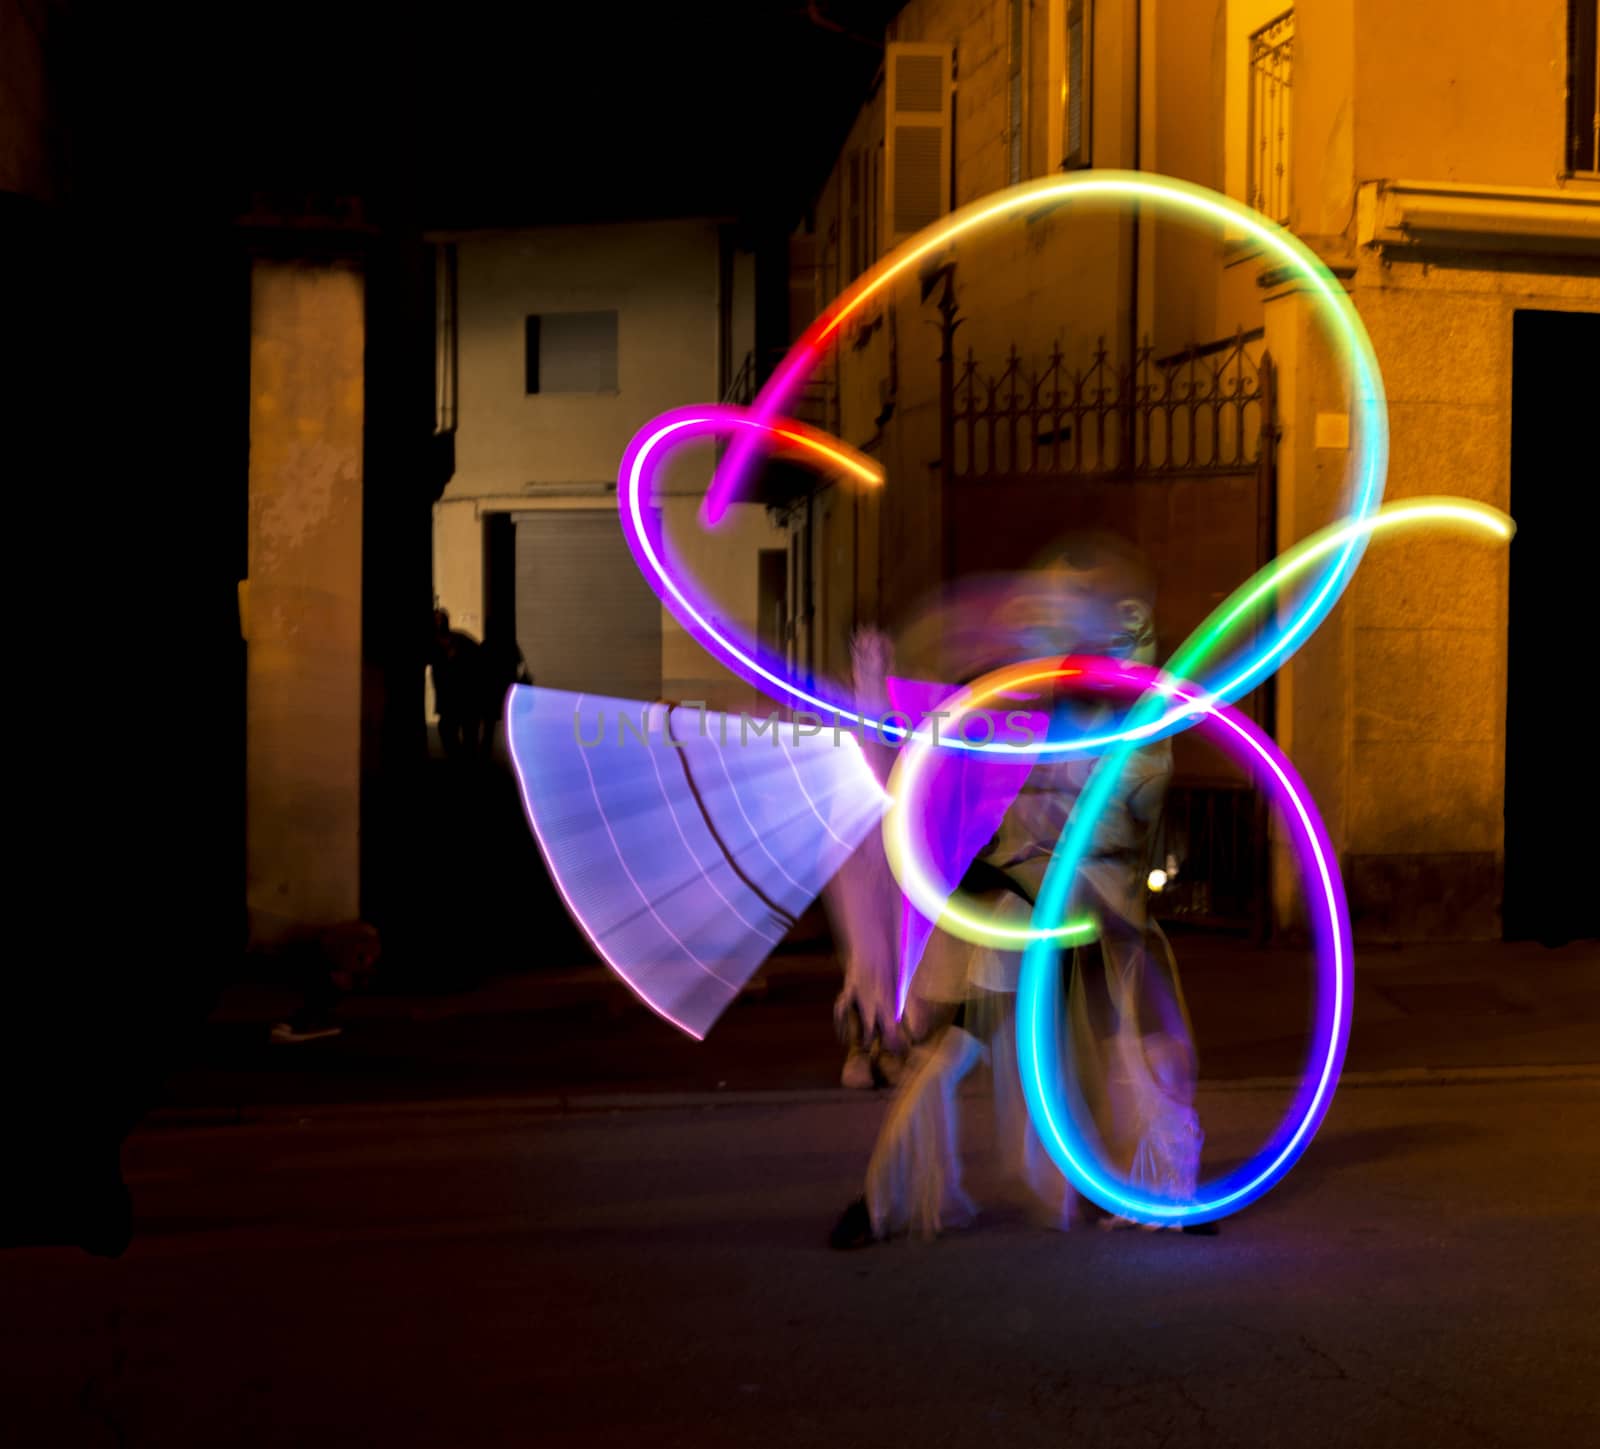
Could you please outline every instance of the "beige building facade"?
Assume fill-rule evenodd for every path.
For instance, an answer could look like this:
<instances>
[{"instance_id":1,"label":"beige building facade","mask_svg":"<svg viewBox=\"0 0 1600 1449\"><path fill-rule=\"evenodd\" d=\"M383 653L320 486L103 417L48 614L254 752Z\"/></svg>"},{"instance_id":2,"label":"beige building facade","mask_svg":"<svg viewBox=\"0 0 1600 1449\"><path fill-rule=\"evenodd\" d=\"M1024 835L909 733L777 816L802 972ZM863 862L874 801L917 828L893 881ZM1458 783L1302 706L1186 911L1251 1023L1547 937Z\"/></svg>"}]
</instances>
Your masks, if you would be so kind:
<instances>
[{"instance_id":1,"label":"beige building facade","mask_svg":"<svg viewBox=\"0 0 1600 1449\"><path fill-rule=\"evenodd\" d=\"M651 418L671 408L721 399L754 344L753 258L714 220L668 220L437 235L446 278L441 392L455 435L455 471L434 511L435 592L455 627L481 640L498 627L512 628L537 683L628 697L701 699L737 708L746 691L709 661L650 594L626 550L617 518L616 470L629 441ZM688 449L666 476L655 500L678 554L727 616L752 633L757 625L762 550L781 555L786 540L759 505L738 504L715 534L702 532L696 516L714 462L710 448Z\"/></svg>"},{"instance_id":2,"label":"beige building facade","mask_svg":"<svg viewBox=\"0 0 1600 1449\"><path fill-rule=\"evenodd\" d=\"M1535 803L1531 684L1537 642L1515 663L1511 622L1557 608L1550 591L1570 563L1531 468L1596 473L1592 428L1575 408L1537 410L1597 355L1557 361L1530 340L1547 314L1587 314L1560 336L1590 337L1600 309L1600 171L1596 158L1594 4L1308 0L1293 7L1236 0L912 0L888 29L885 63L805 227L816 309L918 226L1007 184L1082 166L1146 169L1205 185L1255 208L1305 240L1346 287L1370 335L1389 396L1389 498L1458 494L1528 517L1513 550L1441 534L1377 542L1321 632L1250 706L1269 723L1313 789L1343 859L1357 931L1370 940L1530 934L1540 887L1513 903L1508 880L1530 881L1548 808ZM940 276L909 277L849 329L823 368L826 421L885 464L890 485L872 501L829 487L810 502L817 670L841 672L850 628L895 610L968 564L1021 565L1054 529L1109 520L1151 547L1163 576L1168 648L1221 588L1338 515L1358 434L1344 370L1304 292L1237 236L1125 211L1062 207L953 246ZM1139 420L1196 378L1208 401L1236 377L1253 396L1226 444L1255 468L1192 470L1154 444L1026 481L1022 455L982 462L988 429L1017 418L1046 451L1082 445L1095 413L1046 416L1026 396L1065 377L1099 388ZM1298 920L1298 884L1280 859L1263 891L1280 926ZM1000 540L979 556L964 541L980 525ZM1205 559L1227 556L1231 577L1214 577ZM1198 782L1210 767L1179 758Z\"/></svg>"}]
</instances>

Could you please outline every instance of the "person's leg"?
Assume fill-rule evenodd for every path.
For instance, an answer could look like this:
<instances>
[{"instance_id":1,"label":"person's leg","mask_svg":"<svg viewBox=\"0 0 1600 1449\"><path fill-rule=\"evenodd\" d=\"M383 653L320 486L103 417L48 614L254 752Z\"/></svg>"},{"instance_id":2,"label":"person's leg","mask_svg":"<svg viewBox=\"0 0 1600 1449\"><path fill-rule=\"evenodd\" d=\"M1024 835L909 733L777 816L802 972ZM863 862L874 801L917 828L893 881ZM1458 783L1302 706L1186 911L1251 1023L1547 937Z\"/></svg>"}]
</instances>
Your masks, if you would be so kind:
<instances>
[{"instance_id":1,"label":"person's leg","mask_svg":"<svg viewBox=\"0 0 1600 1449\"><path fill-rule=\"evenodd\" d=\"M886 1045L881 1035L874 1040L871 1055L871 1067L876 1079L889 1088L897 1087L903 1078L906 1060L904 1048L896 1048Z\"/></svg>"},{"instance_id":2,"label":"person's leg","mask_svg":"<svg viewBox=\"0 0 1600 1449\"><path fill-rule=\"evenodd\" d=\"M1197 1189L1199 1158L1203 1137L1195 1104L1197 1081L1197 1060L1174 957L1164 935L1153 923L1129 949L1129 1011L1136 1028L1129 1046L1129 1076L1140 1103L1139 1113L1144 1129L1133 1163L1132 1180L1173 1198L1192 1199Z\"/></svg>"},{"instance_id":3,"label":"person's leg","mask_svg":"<svg viewBox=\"0 0 1600 1449\"><path fill-rule=\"evenodd\" d=\"M878 1239L911 1230L931 1237L940 1231L970 1225L977 1209L963 1188L956 1096L963 1081L984 1055L981 1041L961 1025L950 1023L912 1050L867 1168L865 1199L873 1233Z\"/></svg>"},{"instance_id":4,"label":"person's leg","mask_svg":"<svg viewBox=\"0 0 1600 1449\"><path fill-rule=\"evenodd\" d=\"M1097 1111L1111 1171L1131 1185L1176 1202L1195 1197L1203 1134L1195 1108L1196 1062L1188 1020L1170 951L1160 930L1109 912L1102 916L1098 968L1084 997L1099 997L1101 1020L1090 1051L1097 1056L1098 1072L1085 1086L1101 1093ZM1101 1226L1163 1230L1114 1215L1106 1218ZM1182 1228L1185 1233L1214 1234L1215 1225ZM1081 1038L1075 1031L1074 1046L1078 1051Z\"/></svg>"},{"instance_id":5,"label":"person's leg","mask_svg":"<svg viewBox=\"0 0 1600 1449\"><path fill-rule=\"evenodd\" d=\"M993 993L984 1013L992 1069L997 1145L1005 1173L1025 1190L1034 1216L1044 1225L1064 1232L1081 1221L1082 1201L1047 1152L1032 1122L1020 1076L1016 1037L1015 995Z\"/></svg>"},{"instance_id":6,"label":"person's leg","mask_svg":"<svg viewBox=\"0 0 1600 1449\"><path fill-rule=\"evenodd\" d=\"M872 1067L872 1059L865 1040L860 1011L853 1002L847 1002L839 1017L839 1028L847 1053L841 1073L841 1084L848 1089L870 1089L875 1085Z\"/></svg>"},{"instance_id":7,"label":"person's leg","mask_svg":"<svg viewBox=\"0 0 1600 1449\"><path fill-rule=\"evenodd\" d=\"M969 1038L954 1024L958 1005L913 1000L914 1009L907 1016L916 1023L915 1039L906 1056L906 1070L887 1111L866 1173L866 1192L847 1207L830 1235L830 1246L839 1249L863 1247L914 1226L933 1233L946 1216L950 1227L969 1220L974 1210L961 1191L954 1127L948 1107L955 1088L973 1063L959 1060Z\"/></svg>"}]
</instances>

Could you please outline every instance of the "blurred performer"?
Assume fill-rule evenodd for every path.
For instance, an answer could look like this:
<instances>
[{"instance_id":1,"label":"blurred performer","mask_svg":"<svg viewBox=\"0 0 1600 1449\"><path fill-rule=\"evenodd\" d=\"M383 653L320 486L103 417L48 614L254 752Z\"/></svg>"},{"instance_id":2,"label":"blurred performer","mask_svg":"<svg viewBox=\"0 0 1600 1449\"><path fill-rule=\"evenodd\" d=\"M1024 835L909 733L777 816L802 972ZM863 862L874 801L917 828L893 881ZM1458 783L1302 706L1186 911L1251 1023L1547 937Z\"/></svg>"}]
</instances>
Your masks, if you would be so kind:
<instances>
[{"instance_id":1,"label":"blurred performer","mask_svg":"<svg viewBox=\"0 0 1600 1449\"><path fill-rule=\"evenodd\" d=\"M1194 1105L1197 1064L1190 1023L1170 943L1149 914L1148 880L1172 763L1170 739L1127 754L1079 871L1069 908L1072 915L1090 914L1097 922L1098 940L1075 951L1068 1001L1068 1060L1073 1063L1077 1089L1097 1129L1109 1168L1135 1186L1178 1201L1195 1195L1202 1135ZM1075 620L1073 650L1153 665L1156 655L1153 579L1135 553L1118 539L1095 534L1065 550L1054 569L1068 614ZM1082 756L1036 770L1058 782L1057 799L1076 799L1101 761ZM1062 703L1063 724L1080 732L1106 729L1118 711L1069 699ZM1065 816L1023 832L1053 843L1065 829ZM1020 867L1037 891L1043 866Z\"/></svg>"},{"instance_id":2,"label":"blurred performer","mask_svg":"<svg viewBox=\"0 0 1600 1449\"><path fill-rule=\"evenodd\" d=\"M1193 1194L1200 1137L1193 1106L1195 1058L1170 950L1147 910L1148 857L1171 767L1170 743L1163 741L1133 752L1101 817L1073 893L1072 914L1093 913L1101 931L1097 946L1075 953L1067 1022L1079 1091L1099 1131L1109 1164L1133 1181L1180 1197ZM865 1195L846 1209L829 1240L835 1248L857 1248L907 1230L928 1234L970 1223L976 1210L962 1187L956 1093L974 1066L987 1060L994 1074L995 1128L1004 1166L1027 1190L1038 1217L1066 1229L1081 1214L1077 1200L1035 1136L1022 1093L1015 1048L1015 999L1021 953L966 946L936 931L913 983L906 1022L917 1045L868 1167ZM1010 660L1075 652L1154 661L1153 584L1132 550L1118 540L1094 537L1079 541L1019 588L1000 634ZM1008 924L1027 925L1045 869L1096 760L1076 759L1035 765L990 844L968 870L961 884L978 909L997 913ZM1105 722L1068 698L1057 706L1055 733Z\"/></svg>"},{"instance_id":3,"label":"blurred performer","mask_svg":"<svg viewBox=\"0 0 1600 1449\"><path fill-rule=\"evenodd\" d=\"M902 896L885 857L881 832L873 828L824 892L844 970L844 984L834 1008L835 1025L848 1052L840 1077L846 1088L871 1089L881 1080L891 1086L900 1080L903 1045L894 1010L894 983L899 954L898 927ZM860 631L851 640L853 696L859 712L879 719L888 708L885 686L892 651L887 637L873 631ZM894 762L894 749L872 738L869 732L860 749L881 785L886 783Z\"/></svg>"}]
</instances>

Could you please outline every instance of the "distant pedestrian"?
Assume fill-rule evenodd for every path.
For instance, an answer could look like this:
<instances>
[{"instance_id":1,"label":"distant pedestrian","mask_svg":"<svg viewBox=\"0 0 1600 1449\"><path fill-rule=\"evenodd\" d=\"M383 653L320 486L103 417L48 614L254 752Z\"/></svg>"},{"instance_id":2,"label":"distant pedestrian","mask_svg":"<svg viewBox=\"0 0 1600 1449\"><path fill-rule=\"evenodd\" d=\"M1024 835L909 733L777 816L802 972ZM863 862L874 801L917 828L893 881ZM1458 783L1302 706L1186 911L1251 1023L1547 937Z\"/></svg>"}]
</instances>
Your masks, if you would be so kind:
<instances>
[{"instance_id":1,"label":"distant pedestrian","mask_svg":"<svg viewBox=\"0 0 1600 1449\"><path fill-rule=\"evenodd\" d=\"M470 760L477 757L484 745L486 732L483 646L464 632L452 629L448 612L442 608L434 610L434 629L428 659L432 679L441 743L448 759Z\"/></svg>"},{"instance_id":2,"label":"distant pedestrian","mask_svg":"<svg viewBox=\"0 0 1600 1449\"><path fill-rule=\"evenodd\" d=\"M531 685L533 681L513 630L492 625L487 632L480 654L481 665L479 683L486 750L492 744L496 729L501 720L508 691L515 685Z\"/></svg>"}]
</instances>

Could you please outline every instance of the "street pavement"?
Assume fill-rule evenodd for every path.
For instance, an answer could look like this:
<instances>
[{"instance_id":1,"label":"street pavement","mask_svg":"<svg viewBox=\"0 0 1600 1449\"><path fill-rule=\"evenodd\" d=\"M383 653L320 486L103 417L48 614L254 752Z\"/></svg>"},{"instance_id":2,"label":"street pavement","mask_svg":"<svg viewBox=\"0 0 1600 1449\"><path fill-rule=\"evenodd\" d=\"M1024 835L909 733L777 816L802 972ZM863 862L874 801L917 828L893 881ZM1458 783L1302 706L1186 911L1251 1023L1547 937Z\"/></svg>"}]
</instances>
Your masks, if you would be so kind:
<instances>
[{"instance_id":1,"label":"street pavement","mask_svg":"<svg viewBox=\"0 0 1600 1449\"><path fill-rule=\"evenodd\" d=\"M1460 1071L1429 1084L1348 1083L1308 1155L1279 1188L1212 1237L1037 1230L997 1187L983 1151L974 1152L971 1181L988 1210L976 1229L932 1243L902 1241L837 1255L822 1243L831 1218L857 1187L883 1098L835 1091L593 1110L484 1101L264 1110L241 1125L170 1127L136 1133L124 1157L139 1216L135 1245L115 1262L56 1248L0 1256L0 1442L22 1445L1009 1445L1574 1445L1597 1442L1600 1278L1592 1194L1600 1175L1600 1069ZM1202 1097L1210 1151L1225 1157L1261 1139L1283 1102L1277 1088L1219 1084Z\"/></svg>"},{"instance_id":2,"label":"street pavement","mask_svg":"<svg viewBox=\"0 0 1600 1449\"><path fill-rule=\"evenodd\" d=\"M342 1037L288 1049L269 1045L270 1026L294 1008L294 992L267 983L231 989L180 1058L163 1091L158 1119L239 1118L270 1105L544 1095L828 1089L837 1083L841 1058L831 1024L831 1006L841 979L831 956L801 949L775 958L700 1044L650 1015L603 967L546 965L471 982L460 990L379 990L345 1003ZM1600 947L1590 943L1550 950L1531 944L1472 943L1358 951L1349 1072L1480 1066L1551 1066L1600 1062ZM1207 1081L1296 1075L1304 1065L1313 988L1311 952L1295 945L1263 950L1226 938L1178 934L1175 943Z\"/></svg>"},{"instance_id":3,"label":"street pavement","mask_svg":"<svg viewBox=\"0 0 1600 1449\"><path fill-rule=\"evenodd\" d=\"M0 1251L0 1445L881 1446L1576 1445L1600 1442L1600 1261L1595 1253L1595 1184L1600 1181L1600 947L1484 944L1360 950L1347 1072L1324 1127L1286 1181L1212 1237L1040 1230L996 1180L981 1130L969 1134L971 1182L986 1211L976 1229L932 1243L901 1241L846 1255L826 1250L826 1231L859 1182L887 1094L842 1091L830 1015L838 968L809 940L774 958L702 1044L674 1032L581 954L528 861L486 836L449 867L478 891L466 924L343 1005L341 1037L287 1048L268 1043L296 996L270 979L233 984L170 1061L155 1106L122 1151L135 1216L133 1245L114 1261L59 1247ZM1311 997L1309 952L1192 934L1174 937L1200 1047L1208 1173L1245 1156L1270 1133L1303 1065ZM979 1124L987 1105L981 1075L968 1096Z\"/></svg>"}]
</instances>

